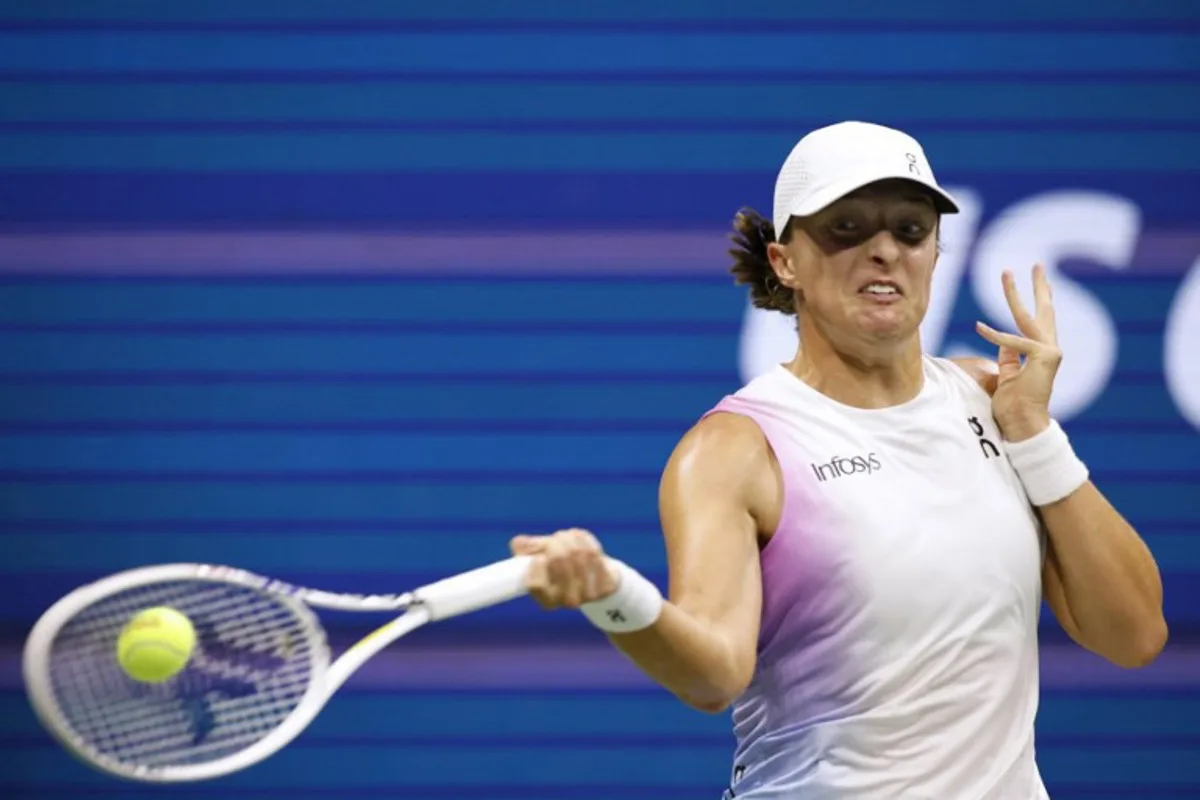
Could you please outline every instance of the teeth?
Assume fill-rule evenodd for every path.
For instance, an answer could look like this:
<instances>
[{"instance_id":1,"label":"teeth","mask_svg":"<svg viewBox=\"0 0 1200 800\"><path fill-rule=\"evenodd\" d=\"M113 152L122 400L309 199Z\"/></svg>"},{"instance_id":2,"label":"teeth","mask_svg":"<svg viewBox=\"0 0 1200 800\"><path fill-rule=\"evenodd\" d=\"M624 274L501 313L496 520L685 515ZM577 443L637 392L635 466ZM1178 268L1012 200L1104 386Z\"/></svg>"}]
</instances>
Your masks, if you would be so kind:
<instances>
[{"instance_id":1,"label":"teeth","mask_svg":"<svg viewBox=\"0 0 1200 800\"><path fill-rule=\"evenodd\" d=\"M867 292L879 294L893 294L897 292L896 288L890 285L882 284L870 284L865 289Z\"/></svg>"}]
</instances>

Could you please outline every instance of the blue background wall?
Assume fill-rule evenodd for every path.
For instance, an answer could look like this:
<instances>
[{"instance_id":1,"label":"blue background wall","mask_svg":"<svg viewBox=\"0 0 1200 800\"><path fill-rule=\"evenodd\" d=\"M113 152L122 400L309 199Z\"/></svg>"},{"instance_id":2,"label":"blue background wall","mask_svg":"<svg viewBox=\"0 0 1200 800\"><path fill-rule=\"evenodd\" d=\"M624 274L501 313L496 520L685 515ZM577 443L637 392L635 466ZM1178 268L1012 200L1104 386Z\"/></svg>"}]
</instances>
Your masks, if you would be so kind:
<instances>
[{"instance_id":1,"label":"blue background wall","mask_svg":"<svg viewBox=\"0 0 1200 800\"><path fill-rule=\"evenodd\" d=\"M774 168L805 129L850 117L902 126L922 139L940 176L970 202L939 275L942 314L927 333L942 354L980 347L972 321L1009 322L995 311L993 269L1045 257L1057 272L1073 354L1064 419L1099 483L1146 536L1164 569L1172 644L1151 669L1126 674L1071 646L1047 617L1039 752L1054 798L1200 796L1200 370L1182 353L1200 337L1200 6L1187 0L836 4L797 2L519 2L62 2L0 3L0 797L137 797L698 798L719 796L729 769L729 720L688 711L645 681L572 614L545 615L525 600L420 632L356 679L297 744L252 772L178 793L117 784L75 765L37 730L18 683L19 644L38 612L77 583L123 567L176 559L231 563L322 588L390 591L503 557L511 533L589 525L613 552L665 584L655 505L657 475L674 442L697 416L755 371L741 348L774 340L726 275L724 232L742 203L768 211ZM334 618L339 639L355 635L356 620Z\"/></svg>"}]
</instances>

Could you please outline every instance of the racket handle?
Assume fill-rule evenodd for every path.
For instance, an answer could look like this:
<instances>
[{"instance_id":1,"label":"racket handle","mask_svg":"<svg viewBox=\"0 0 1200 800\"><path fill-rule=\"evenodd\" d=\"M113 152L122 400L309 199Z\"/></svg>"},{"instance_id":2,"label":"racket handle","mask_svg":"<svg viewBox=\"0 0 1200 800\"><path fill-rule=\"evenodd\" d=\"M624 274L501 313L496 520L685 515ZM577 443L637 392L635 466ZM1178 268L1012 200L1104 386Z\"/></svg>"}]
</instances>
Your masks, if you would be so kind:
<instances>
[{"instance_id":1,"label":"racket handle","mask_svg":"<svg viewBox=\"0 0 1200 800\"><path fill-rule=\"evenodd\" d=\"M528 593L524 580L532 558L528 556L517 556L453 576L433 583L416 590L413 594L423 601L432 621L467 613L515 599Z\"/></svg>"}]
</instances>

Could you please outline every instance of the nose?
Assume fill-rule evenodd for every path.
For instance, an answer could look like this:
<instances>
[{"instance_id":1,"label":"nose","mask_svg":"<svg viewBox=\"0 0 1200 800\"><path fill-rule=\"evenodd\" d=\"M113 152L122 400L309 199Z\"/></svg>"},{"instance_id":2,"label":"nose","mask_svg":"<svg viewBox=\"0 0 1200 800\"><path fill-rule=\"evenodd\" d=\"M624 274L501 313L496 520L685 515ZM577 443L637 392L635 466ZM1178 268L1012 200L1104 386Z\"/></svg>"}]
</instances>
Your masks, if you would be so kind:
<instances>
[{"instance_id":1,"label":"nose","mask_svg":"<svg viewBox=\"0 0 1200 800\"><path fill-rule=\"evenodd\" d=\"M873 263L885 267L891 267L897 262L901 254L901 249L890 230L882 230L868 240L865 245L866 253Z\"/></svg>"}]
</instances>

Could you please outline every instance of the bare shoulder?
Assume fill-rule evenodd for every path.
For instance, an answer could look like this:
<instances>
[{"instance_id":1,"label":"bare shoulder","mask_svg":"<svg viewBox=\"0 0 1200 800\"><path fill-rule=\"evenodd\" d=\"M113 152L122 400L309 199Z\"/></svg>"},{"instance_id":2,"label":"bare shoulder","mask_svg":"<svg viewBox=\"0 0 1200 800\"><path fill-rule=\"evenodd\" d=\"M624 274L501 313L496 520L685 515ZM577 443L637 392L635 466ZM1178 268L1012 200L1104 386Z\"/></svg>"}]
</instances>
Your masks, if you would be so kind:
<instances>
[{"instance_id":1,"label":"bare shoulder","mask_svg":"<svg viewBox=\"0 0 1200 800\"><path fill-rule=\"evenodd\" d=\"M770 462L771 451L766 438L759 426L750 418L736 413L726 412L717 412L700 420L681 438L675 449L673 460L687 461L690 467L697 467L710 463L734 470L751 466L756 463L765 464Z\"/></svg>"},{"instance_id":2,"label":"bare shoulder","mask_svg":"<svg viewBox=\"0 0 1200 800\"><path fill-rule=\"evenodd\" d=\"M994 360L981 357L961 357L948 359L967 373L989 396L993 394L997 385L998 367Z\"/></svg>"},{"instance_id":3,"label":"bare shoulder","mask_svg":"<svg viewBox=\"0 0 1200 800\"><path fill-rule=\"evenodd\" d=\"M782 478L779 465L764 433L752 419L732 412L718 412L701 419L679 440L662 476L660 500L663 510L668 513L684 502L692 509L714 515L737 510L750 514L764 531L773 531L781 508Z\"/></svg>"}]
</instances>

